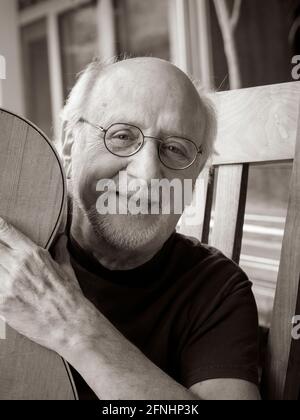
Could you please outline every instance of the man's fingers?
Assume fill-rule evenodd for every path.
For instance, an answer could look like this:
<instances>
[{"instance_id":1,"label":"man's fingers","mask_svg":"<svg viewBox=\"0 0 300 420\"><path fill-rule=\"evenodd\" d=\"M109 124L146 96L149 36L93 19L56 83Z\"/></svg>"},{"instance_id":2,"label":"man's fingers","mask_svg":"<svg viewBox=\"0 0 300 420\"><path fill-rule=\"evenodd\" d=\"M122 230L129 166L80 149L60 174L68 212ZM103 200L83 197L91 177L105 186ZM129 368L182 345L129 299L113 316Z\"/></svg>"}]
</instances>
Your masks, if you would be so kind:
<instances>
[{"instance_id":1,"label":"man's fingers","mask_svg":"<svg viewBox=\"0 0 300 420\"><path fill-rule=\"evenodd\" d=\"M1 242L12 249L25 250L30 250L36 246L30 239L20 232L15 228L4 220L4 219L0 217L0 242Z\"/></svg>"}]
</instances>

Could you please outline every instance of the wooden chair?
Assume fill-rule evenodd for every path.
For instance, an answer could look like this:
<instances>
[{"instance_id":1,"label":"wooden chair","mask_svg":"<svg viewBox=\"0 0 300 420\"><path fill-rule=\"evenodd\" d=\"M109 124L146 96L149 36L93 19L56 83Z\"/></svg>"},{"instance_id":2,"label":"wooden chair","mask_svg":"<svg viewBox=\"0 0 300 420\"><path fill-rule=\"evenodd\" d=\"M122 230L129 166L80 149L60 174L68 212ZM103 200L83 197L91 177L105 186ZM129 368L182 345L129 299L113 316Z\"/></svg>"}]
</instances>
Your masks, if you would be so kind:
<instances>
[{"instance_id":1,"label":"wooden chair","mask_svg":"<svg viewBox=\"0 0 300 420\"><path fill-rule=\"evenodd\" d=\"M267 355L263 373L262 392L264 398L274 400L297 400L300 395L300 340L296 341L292 339L292 318L296 315L300 315L300 183L300 81L283 84L219 93L214 96L219 119L219 130L216 148L218 154L214 158L210 184L206 173L204 173L205 184L206 206L201 213L198 232L194 233L204 243L208 243L219 249L230 258L239 263L241 251L247 192L249 168L251 164L262 164L287 161L293 162L293 172L291 182L288 209L275 301L267 348ZM214 224L211 233L210 226L214 190L215 192L215 201Z\"/></svg>"}]
</instances>

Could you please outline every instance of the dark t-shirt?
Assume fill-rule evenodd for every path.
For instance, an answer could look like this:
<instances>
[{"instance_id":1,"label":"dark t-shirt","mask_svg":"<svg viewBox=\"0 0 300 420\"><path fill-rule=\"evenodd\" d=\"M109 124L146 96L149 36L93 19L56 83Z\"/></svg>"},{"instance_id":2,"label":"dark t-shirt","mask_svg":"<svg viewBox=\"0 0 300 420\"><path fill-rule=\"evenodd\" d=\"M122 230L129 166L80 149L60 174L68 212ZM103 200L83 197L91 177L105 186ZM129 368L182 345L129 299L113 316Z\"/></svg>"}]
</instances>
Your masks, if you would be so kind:
<instances>
[{"instance_id":1,"label":"dark t-shirt","mask_svg":"<svg viewBox=\"0 0 300 420\"><path fill-rule=\"evenodd\" d=\"M124 336L141 350L148 358L179 383L188 388L194 384L206 380L220 378L233 378L246 380L258 384L258 320L256 304L251 289L251 284L244 272L234 263L214 248L200 244L197 240L174 233L161 250L151 261L138 268L127 271L111 271L106 269L95 260L87 255L73 239L69 243L71 261L84 294L99 310ZM92 398L93 394L77 375L76 380L81 398Z\"/></svg>"}]
</instances>

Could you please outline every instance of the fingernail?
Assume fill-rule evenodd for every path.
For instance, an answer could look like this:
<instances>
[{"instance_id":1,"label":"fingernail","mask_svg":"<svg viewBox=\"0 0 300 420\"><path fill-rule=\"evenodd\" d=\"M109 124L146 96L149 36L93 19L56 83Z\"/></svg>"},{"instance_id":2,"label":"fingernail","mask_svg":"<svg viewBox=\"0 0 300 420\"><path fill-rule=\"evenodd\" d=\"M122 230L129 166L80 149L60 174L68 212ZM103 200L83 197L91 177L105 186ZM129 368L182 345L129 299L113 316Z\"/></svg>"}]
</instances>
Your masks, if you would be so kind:
<instances>
[{"instance_id":1,"label":"fingernail","mask_svg":"<svg viewBox=\"0 0 300 420\"><path fill-rule=\"evenodd\" d=\"M0 216L0 228L3 228L4 227L6 223L4 219Z\"/></svg>"}]
</instances>

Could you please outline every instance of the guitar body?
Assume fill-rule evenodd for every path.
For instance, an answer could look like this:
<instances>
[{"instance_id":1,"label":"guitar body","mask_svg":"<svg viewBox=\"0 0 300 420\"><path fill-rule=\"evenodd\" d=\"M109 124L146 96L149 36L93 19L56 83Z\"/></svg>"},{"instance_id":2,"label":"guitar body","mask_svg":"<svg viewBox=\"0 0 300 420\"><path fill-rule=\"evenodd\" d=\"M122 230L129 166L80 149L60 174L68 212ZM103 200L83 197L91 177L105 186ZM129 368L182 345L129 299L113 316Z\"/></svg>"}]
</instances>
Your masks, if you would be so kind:
<instances>
[{"instance_id":1,"label":"guitar body","mask_svg":"<svg viewBox=\"0 0 300 420\"><path fill-rule=\"evenodd\" d=\"M64 174L59 158L49 140L33 125L27 121L9 112L0 109L0 215L43 248L49 249L54 240L61 222L66 202L66 190ZM67 364L56 354L32 342L6 325L6 339L0 339L0 400L73 400L77 398L75 387Z\"/></svg>"}]
</instances>

